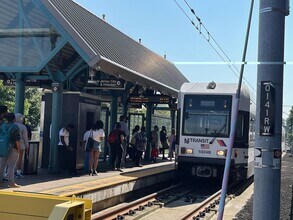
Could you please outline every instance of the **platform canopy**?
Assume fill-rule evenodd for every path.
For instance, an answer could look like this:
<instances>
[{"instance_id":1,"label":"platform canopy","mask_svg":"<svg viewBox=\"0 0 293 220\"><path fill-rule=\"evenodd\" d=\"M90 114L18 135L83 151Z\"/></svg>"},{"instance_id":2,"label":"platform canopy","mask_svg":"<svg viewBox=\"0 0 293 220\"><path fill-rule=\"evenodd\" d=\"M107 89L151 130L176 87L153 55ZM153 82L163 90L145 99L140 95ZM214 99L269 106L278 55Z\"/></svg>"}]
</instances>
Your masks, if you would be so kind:
<instances>
[{"instance_id":1,"label":"platform canopy","mask_svg":"<svg viewBox=\"0 0 293 220\"><path fill-rule=\"evenodd\" d=\"M85 80L88 76L89 70L93 69L99 72L115 76L135 85L137 85L172 96L176 96L182 84L188 81L180 71L170 62L148 49L140 43L132 39L103 20L71 0L0 0L0 77L6 79L12 77L13 79L15 73L23 73L27 75L27 79L40 80L41 84L46 82L57 81L65 82L69 83L75 79L79 84L81 89L84 85Z\"/></svg>"}]
</instances>

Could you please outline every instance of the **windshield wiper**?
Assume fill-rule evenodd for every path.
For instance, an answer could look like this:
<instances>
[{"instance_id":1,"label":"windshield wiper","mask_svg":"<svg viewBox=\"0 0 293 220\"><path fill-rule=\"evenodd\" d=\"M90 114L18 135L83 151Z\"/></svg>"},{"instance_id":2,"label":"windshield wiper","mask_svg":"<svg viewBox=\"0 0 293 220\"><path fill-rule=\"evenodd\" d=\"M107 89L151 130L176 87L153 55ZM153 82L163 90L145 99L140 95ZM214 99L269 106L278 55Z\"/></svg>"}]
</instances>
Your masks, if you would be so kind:
<instances>
[{"instance_id":1,"label":"windshield wiper","mask_svg":"<svg viewBox=\"0 0 293 220\"><path fill-rule=\"evenodd\" d=\"M223 131L226 126L226 124L223 124L218 130L215 134L215 135L211 141L210 140L209 144L213 144L213 143L217 136L218 135Z\"/></svg>"}]
</instances>

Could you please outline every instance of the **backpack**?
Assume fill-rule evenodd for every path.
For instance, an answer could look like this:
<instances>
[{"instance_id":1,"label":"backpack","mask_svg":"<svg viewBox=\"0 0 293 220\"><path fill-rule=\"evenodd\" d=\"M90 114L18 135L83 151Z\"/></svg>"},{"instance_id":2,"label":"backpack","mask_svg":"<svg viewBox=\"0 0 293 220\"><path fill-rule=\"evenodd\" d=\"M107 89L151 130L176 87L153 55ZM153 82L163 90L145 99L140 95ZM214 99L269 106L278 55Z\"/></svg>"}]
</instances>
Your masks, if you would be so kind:
<instances>
[{"instance_id":1,"label":"backpack","mask_svg":"<svg viewBox=\"0 0 293 220\"><path fill-rule=\"evenodd\" d=\"M14 126L10 126L8 127L6 123L3 123L0 127L0 157L7 157L10 151L11 144L10 143L11 139L11 135L10 133L13 127Z\"/></svg>"},{"instance_id":2,"label":"backpack","mask_svg":"<svg viewBox=\"0 0 293 220\"><path fill-rule=\"evenodd\" d=\"M112 144L118 143L118 132L114 131L110 132L110 133L108 137L108 141L111 145Z\"/></svg>"}]
</instances>

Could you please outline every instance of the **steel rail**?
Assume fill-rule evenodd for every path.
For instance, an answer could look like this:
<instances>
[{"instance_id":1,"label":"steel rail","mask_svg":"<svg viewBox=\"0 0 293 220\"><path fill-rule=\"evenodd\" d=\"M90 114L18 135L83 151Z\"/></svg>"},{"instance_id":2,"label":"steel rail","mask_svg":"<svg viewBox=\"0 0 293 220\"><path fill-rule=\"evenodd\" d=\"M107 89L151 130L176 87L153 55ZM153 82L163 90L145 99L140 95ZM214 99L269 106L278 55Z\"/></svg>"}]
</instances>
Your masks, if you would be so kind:
<instances>
[{"instance_id":1,"label":"steel rail","mask_svg":"<svg viewBox=\"0 0 293 220\"><path fill-rule=\"evenodd\" d=\"M140 207L141 206L148 204L148 202L155 202L153 201L157 199L156 198L164 194L168 193L168 191L173 190L176 188L177 188L184 184L182 183L175 185L159 191L155 193L153 193L149 195L134 201L127 204L125 204L110 210L95 214L92 215L92 220L99 220L112 219L116 219L117 216L121 215L121 216L127 213L131 210L134 210Z\"/></svg>"},{"instance_id":2,"label":"steel rail","mask_svg":"<svg viewBox=\"0 0 293 220\"><path fill-rule=\"evenodd\" d=\"M179 220L184 220L194 217L192 216L197 216L204 212L206 207L213 203L215 200L219 200L221 194L221 190L218 191L208 198L204 200L204 201L199 204L199 206L194 209L193 209L178 219Z\"/></svg>"}]
</instances>

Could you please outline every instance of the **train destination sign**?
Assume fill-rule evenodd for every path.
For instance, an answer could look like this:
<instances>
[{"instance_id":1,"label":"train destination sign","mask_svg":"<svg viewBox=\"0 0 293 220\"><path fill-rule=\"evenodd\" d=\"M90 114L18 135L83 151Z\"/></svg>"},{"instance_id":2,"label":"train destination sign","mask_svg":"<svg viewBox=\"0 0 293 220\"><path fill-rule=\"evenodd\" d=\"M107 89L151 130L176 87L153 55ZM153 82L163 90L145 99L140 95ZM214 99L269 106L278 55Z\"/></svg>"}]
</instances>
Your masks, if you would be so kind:
<instances>
[{"instance_id":1,"label":"train destination sign","mask_svg":"<svg viewBox=\"0 0 293 220\"><path fill-rule=\"evenodd\" d=\"M262 83L261 81L261 92L260 96L261 100L260 101L260 135L263 136L273 136L274 134L274 129L275 109L275 89L272 83L267 81L263 81Z\"/></svg>"},{"instance_id":2,"label":"train destination sign","mask_svg":"<svg viewBox=\"0 0 293 220\"><path fill-rule=\"evenodd\" d=\"M99 79L92 81L88 81L88 83L86 87L84 88L89 89L111 89L124 90L125 86L125 81L121 79L112 78L106 79L106 78L104 79Z\"/></svg>"},{"instance_id":3,"label":"train destination sign","mask_svg":"<svg viewBox=\"0 0 293 220\"><path fill-rule=\"evenodd\" d=\"M28 87L40 87L41 85L39 80L31 79L26 79L25 82L25 86ZM7 80L3 80L3 85L9 87L15 87L16 85L16 80L14 79L5 79Z\"/></svg>"},{"instance_id":4,"label":"train destination sign","mask_svg":"<svg viewBox=\"0 0 293 220\"><path fill-rule=\"evenodd\" d=\"M163 104L169 104L170 102L170 97L165 95L158 95L146 96L140 95L142 96L130 96L129 98L129 102L132 103L146 103Z\"/></svg>"}]
</instances>

